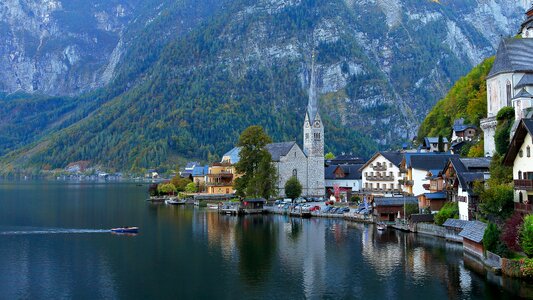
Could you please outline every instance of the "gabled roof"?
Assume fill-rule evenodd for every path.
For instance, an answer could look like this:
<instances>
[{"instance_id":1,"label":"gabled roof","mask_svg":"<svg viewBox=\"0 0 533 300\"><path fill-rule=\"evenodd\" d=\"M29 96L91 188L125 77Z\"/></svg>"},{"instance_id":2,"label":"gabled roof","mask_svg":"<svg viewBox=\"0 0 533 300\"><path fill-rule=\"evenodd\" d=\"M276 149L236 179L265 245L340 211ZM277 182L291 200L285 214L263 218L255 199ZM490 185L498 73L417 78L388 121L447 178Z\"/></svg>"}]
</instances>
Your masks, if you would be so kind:
<instances>
[{"instance_id":1,"label":"gabled roof","mask_svg":"<svg viewBox=\"0 0 533 300\"><path fill-rule=\"evenodd\" d=\"M523 88L522 88L520 92L513 97L513 101L514 99L527 98L533 98L533 95L532 95Z\"/></svg>"},{"instance_id":2,"label":"gabled roof","mask_svg":"<svg viewBox=\"0 0 533 300\"><path fill-rule=\"evenodd\" d=\"M404 153L399 152L382 151L375 153L360 169L360 171L366 167L374 161L377 157L381 155L382 156L390 162L399 167L403 159L403 157Z\"/></svg>"},{"instance_id":3,"label":"gabled roof","mask_svg":"<svg viewBox=\"0 0 533 300\"><path fill-rule=\"evenodd\" d=\"M498 48L493 66L487 77L488 78L495 76L502 73L521 72L527 72L525 73L533 72L533 39L527 38L520 39L510 38L508 39L502 39Z\"/></svg>"},{"instance_id":4,"label":"gabled roof","mask_svg":"<svg viewBox=\"0 0 533 300\"><path fill-rule=\"evenodd\" d=\"M231 164L235 164L239 162L240 158L240 147L235 147L223 155L223 160L225 156L226 157L229 157L230 161Z\"/></svg>"},{"instance_id":5,"label":"gabled roof","mask_svg":"<svg viewBox=\"0 0 533 300\"><path fill-rule=\"evenodd\" d=\"M485 157L478 157L476 158L460 158L460 160L465 167L468 171L473 171L477 170L484 171L488 171L490 167L491 162L491 158Z\"/></svg>"},{"instance_id":6,"label":"gabled roof","mask_svg":"<svg viewBox=\"0 0 533 300\"><path fill-rule=\"evenodd\" d=\"M503 160L503 164L507 166L513 166L516 157L522 145L527 134L532 135L533 137L533 119L521 119L521 120L510 143L508 151L505 156Z\"/></svg>"},{"instance_id":7,"label":"gabled roof","mask_svg":"<svg viewBox=\"0 0 533 300\"><path fill-rule=\"evenodd\" d=\"M293 142L289 142L273 143L269 144L264 147L268 150L272 157L272 161L274 161L278 162L282 156L286 156L288 153L296 143L297 142L291 141Z\"/></svg>"},{"instance_id":8,"label":"gabled roof","mask_svg":"<svg viewBox=\"0 0 533 300\"><path fill-rule=\"evenodd\" d=\"M416 169L429 171L430 170L443 169L450 158L455 157L460 157L457 155L438 153L414 153L412 154L406 154L405 159L406 167Z\"/></svg>"},{"instance_id":9,"label":"gabled roof","mask_svg":"<svg viewBox=\"0 0 533 300\"><path fill-rule=\"evenodd\" d=\"M483 237L487 224L483 223L479 221L471 221L465 225L463 229L458 235L466 239L479 243L483 240Z\"/></svg>"},{"instance_id":10,"label":"gabled roof","mask_svg":"<svg viewBox=\"0 0 533 300\"><path fill-rule=\"evenodd\" d=\"M525 74L514 88L515 89L523 88L524 87L529 86L533 86L533 73L528 73L526 74Z\"/></svg>"},{"instance_id":11,"label":"gabled roof","mask_svg":"<svg viewBox=\"0 0 533 300\"><path fill-rule=\"evenodd\" d=\"M204 176L208 174L209 172L209 166L205 165L207 166L199 166L195 167L192 171L192 176Z\"/></svg>"},{"instance_id":12,"label":"gabled roof","mask_svg":"<svg viewBox=\"0 0 533 300\"><path fill-rule=\"evenodd\" d=\"M361 168L362 164L354 164L348 165L342 164L344 165L331 165L325 168L325 179L330 180L357 180L362 178L361 170L360 172L359 168ZM341 168L345 175L345 177L343 178L336 178L335 176L335 172L337 168Z\"/></svg>"},{"instance_id":13,"label":"gabled roof","mask_svg":"<svg viewBox=\"0 0 533 300\"><path fill-rule=\"evenodd\" d=\"M457 178L462 189L465 190L470 190L470 184L476 181L484 181L484 173L482 172L458 172L457 174Z\"/></svg>"},{"instance_id":14,"label":"gabled roof","mask_svg":"<svg viewBox=\"0 0 533 300\"><path fill-rule=\"evenodd\" d=\"M447 227L449 227L458 229L462 229L471 221L457 219L453 219L449 218L444 222L442 226Z\"/></svg>"},{"instance_id":15,"label":"gabled roof","mask_svg":"<svg viewBox=\"0 0 533 300\"><path fill-rule=\"evenodd\" d=\"M383 206L402 206L405 204L418 204L418 199L415 197L375 197L374 199L374 203L376 207Z\"/></svg>"}]
</instances>

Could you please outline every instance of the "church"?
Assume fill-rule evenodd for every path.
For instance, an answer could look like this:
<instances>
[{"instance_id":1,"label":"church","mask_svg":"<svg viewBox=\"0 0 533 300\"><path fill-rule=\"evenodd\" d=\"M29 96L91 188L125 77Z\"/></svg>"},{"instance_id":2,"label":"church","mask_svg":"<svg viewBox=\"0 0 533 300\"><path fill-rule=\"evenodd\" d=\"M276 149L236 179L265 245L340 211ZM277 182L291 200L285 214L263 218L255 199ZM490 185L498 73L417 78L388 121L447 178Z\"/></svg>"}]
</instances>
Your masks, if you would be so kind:
<instances>
[{"instance_id":1,"label":"church","mask_svg":"<svg viewBox=\"0 0 533 300\"><path fill-rule=\"evenodd\" d=\"M495 152L495 142L494 138L497 121L496 117L499 111L504 107L513 107L515 111L515 123L512 129L511 136L522 118L530 118L533 110L533 16L533 6L526 13L526 19L521 25L518 33L522 38L512 38L502 39L498 48L493 66L488 75L486 80L487 94L487 118L481 120L480 125L484 133L484 148L485 156L492 156Z\"/></svg>"},{"instance_id":2,"label":"church","mask_svg":"<svg viewBox=\"0 0 533 300\"><path fill-rule=\"evenodd\" d=\"M316 89L314 61L313 56L309 92L309 98L303 126L303 149L301 149L295 141L268 144L266 147L271 155L277 171L278 183L278 196L285 197L285 191L284 187L287 181L294 175L302 185L302 196L307 197L323 197L325 193L324 141L324 127L319 113ZM239 159L239 148L237 147L224 154L222 159L222 163L236 164Z\"/></svg>"}]
</instances>

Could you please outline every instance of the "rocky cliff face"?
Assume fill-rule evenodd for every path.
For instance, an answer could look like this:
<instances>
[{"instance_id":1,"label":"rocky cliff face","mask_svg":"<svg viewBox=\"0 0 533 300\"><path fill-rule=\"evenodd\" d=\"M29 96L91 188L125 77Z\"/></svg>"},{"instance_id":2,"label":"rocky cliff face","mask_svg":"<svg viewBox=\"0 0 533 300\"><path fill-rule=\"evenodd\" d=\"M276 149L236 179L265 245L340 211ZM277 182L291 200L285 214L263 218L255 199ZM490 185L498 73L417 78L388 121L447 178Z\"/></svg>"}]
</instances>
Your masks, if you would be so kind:
<instances>
[{"instance_id":1,"label":"rocky cliff face","mask_svg":"<svg viewBox=\"0 0 533 300\"><path fill-rule=\"evenodd\" d=\"M134 9L137 1L125 0L101 1L90 1L76 0L72 1L54 0L4 0L0 4L0 90L6 92L22 91L27 92L35 92L52 95L77 94L105 85L111 80L122 50L121 36L124 29L134 15Z\"/></svg>"},{"instance_id":2,"label":"rocky cliff face","mask_svg":"<svg viewBox=\"0 0 533 300\"><path fill-rule=\"evenodd\" d=\"M84 108L81 113L70 103L69 129L61 129L53 139L44 138L39 147L23 151L16 160L60 166L66 161L93 160L105 166L111 159L115 168L129 168L134 157L136 167L148 167L162 164L171 156L204 158L231 148L239 132L247 126L259 123L277 140L299 140L308 87L311 56L315 51L321 112L326 124L326 151L351 152L366 156L376 149L394 146L415 134L419 123L436 101L444 96L453 83L483 59L493 54L501 36L514 35L529 4L523 0L476 0L466 1L444 0L323 0L115 0L111 1L9 0L0 3L0 92L26 91L57 95L61 94L74 95L106 85L97 98L106 105L100 108L90 105L91 97L81 97ZM66 117L58 112L54 125ZM9 122L10 112L0 110ZM121 142L113 147L119 135Z\"/></svg>"}]
</instances>

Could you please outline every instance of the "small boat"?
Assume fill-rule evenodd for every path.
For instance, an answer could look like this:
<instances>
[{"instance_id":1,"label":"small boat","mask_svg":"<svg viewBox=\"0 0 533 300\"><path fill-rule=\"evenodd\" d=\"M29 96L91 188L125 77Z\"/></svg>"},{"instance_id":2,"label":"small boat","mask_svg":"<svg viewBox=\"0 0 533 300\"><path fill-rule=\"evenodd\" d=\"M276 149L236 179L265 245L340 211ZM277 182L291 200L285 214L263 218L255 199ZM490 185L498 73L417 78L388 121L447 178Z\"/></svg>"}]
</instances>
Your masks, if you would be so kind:
<instances>
[{"instance_id":1,"label":"small boat","mask_svg":"<svg viewBox=\"0 0 533 300\"><path fill-rule=\"evenodd\" d=\"M186 199L181 200L173 198L171 199L165 200L165 203L171 205L179 205L186 204Z\"/></svg>"},{"instance_id":2,"label":"small boat","mask_svg":"<svg viewBox=\"0 0 533 300\"><path fill-rule=\"evenodd\" d=\"M377 226L377 230L378 230L382 231L386 229L387 226L383 223L378 223Z\"/></svg>"},{"instance_id":3,"label":"small boat","mask_svg":"<svg viewBox=\"0 0 533 300\"><path fill-rule=\"evenodd\" d=\"M138 233L139 229L138 227L131 227L128 226L124 227L114 228L110 229L111 232L116 233Z\"/></svg>"},{"instance_id":4,"label":"small boat","mask_svg":"<svg viewBox=\"0 0 533 300\"><path fill-rule=\"evenodd\" d=\"M219 205L218 204L214 204L210 203L211 204L207 204L207 207L208 209L217 210L219 209Z\"/></svg>"}]
</instances>

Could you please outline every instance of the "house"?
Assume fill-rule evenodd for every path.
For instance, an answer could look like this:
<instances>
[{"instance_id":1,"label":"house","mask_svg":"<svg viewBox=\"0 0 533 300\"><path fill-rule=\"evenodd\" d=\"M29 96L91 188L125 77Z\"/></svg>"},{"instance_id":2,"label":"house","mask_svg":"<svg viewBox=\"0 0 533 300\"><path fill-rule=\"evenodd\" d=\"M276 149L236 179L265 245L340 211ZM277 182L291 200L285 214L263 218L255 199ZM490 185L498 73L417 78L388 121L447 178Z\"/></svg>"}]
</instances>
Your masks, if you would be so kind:
<instances>
[{"instance_id":1,"label":"house","mask_svg":"<svg viewBox=\"0 0 533 300\"><path fill-rule=\"evenodd\" d=\"M352 194L361 192L362 178L361 171L359 170L364 164L333 164L325 167L325 184L326 190L329 195L333 194L336 188L338 188L340 193L345 200L350 199Z\"/></svg>"},{"instance_id":2,"label":"house","mask_svg":"<svg viewBox=\"0 0 533 300\"><path fill-rule=\"evenodd\" d=\"M445 184L448 199L455 202L458 202L459 212L459 218L463 220L471 220L475 218L475 215L478 211L478 195L475 194L474 189L474 182L484 182L489 176L490 158L464 158L452 157L443 170L443 175L446 179Z\"/></svg>"},{"instance_id":3,"label":"house","mask_svg":"<svg viewBox=\"0 0 533 300\"><path fill-rule=\"evenodd\" d=\"M362 191L366 194L374 196L391 196L395 194L401 194L402 190L399 181L402 177L400 170L400 164L403 158L403 153L399 152L390 152L382 151L377 153L360 168L362 175Z\"/></svg>"},{"instance_id":4,"label":"house","mask_svg":"<svg viewBox=\"0 0 533 300\"><path fill-rule=\"evenodd\" d=\"M429 170L427 173L426 178L429 179L429 184L425 184L424 187L427 191L422 194L418 195L417 197L419 201L419 208L422 210L430 210L433 214L440 210L447 200L447 194L445 190L445 182L442 173L442 169L436 169L434 170Z\"/></svg>"},{"instance_id":5,"label":"house","mask_svg":"<svg viewBox=\"0 0 533 300\"><path fill-rule=\"evenodd\" d=\"M533 213L533 158L532 154L533 148L533 119L522 119L519 124L511 141L508 151L505 156L503 161L504 165L513 167L514 193L515 210L523 214L529 214Z\"/></svg>"},{"instance_id":6,"label":"house","mask_svg":"<svg viewBox=\"0 0 533 300\"><path fill-rule=\"evenodd\" d=\"M466 225L470 223L470 221L457 219L450 219L452 218L448 219L441 225L444 227L449 230L454 232L454 233L458 234L464 229Z\"/></svg>"},{"instance_id":7,"label":"house","mask_svg":"<svg viewBox=\"0 0 533 300\"><path fill-rule=\"evenodd\" d=\"M373 202L373 213L376 218L381 221L394 221L399 215L403 220L404 216L404 205L408 205L413 204L418 205L418 199L415 197L374 197Z\"/></svg>"},{"instance_id":8,"label":"house","mask_svg":"<svg viewBox=\"0 0 533 300\"><path fill-rule=\"evenodd\" d=\"M473 125L464 124L464 120L465 119L461 118L454 121L453 129L451 141L452 143L457 142L466 141L470 141L476 136L477 132L477 127Z\"/></svg>"},{"instance_id":9,"label":"house","mask_svg":"<svg viewBox=\"0 0 533 300\"><path fill-rule=\"evenodd\" d=\"M487 224L479 221L471 221L465 225L463 229L459 234L463 239L463 248L464 252L471 254L481 259L485 258L484 257L484 253L483 238L484 234Z\"/></svg>"},{"instance_id":10,"label":"house","mask_svg":"<svg viewBox=\"0 0 533 300\"><path fill-rule=\"evenodd\" d=\"M235 178L237 178L234 165L226 163L213 163L209 168L207 176L206 188L208 194L234 194L235 192L233 187Z\"/></svg>"},{"instance_id":11,"label":"house","mask_svg":"<svg viewBox=\"0 0 533 300\"><path fill-rule=\"evenodd\" d=\"M402 188L405 195L418 196L426 192L428 190L423 186L429 185L430 181L427 176L429 171L437 172L443 169L446 164L451 157L457 157L459 156L445 153L431 152L427 153L405 153L401 163L400 162L400 167L404 172Z\"/></svg>"},{"instance_id":12,"label":"house","mask_svg":"<svg viewBox=\"0 0 533 300\"><path fill-rule=\"evenodd\" d=\"M184 168L180 171L180 177L184 178L188 178L192 180L193 180L193 171L196 166L200 166L200 163L198 162L188 162Z\"/></svg>"},{"instance_id":13,"label":"house","mask_svg":"<svg viewBox=\"0 0 533 300\"><path fill-rule=\"evenodd\" d=\"M492 156L495 151L495 143L494 138L497 122L496 117L499 111L504 107L513 107L515 111L515 125L517 125L521 118L528 114L532 107L533 81L533 7L526 12L526 19L521 25L519 32L522 38L516 38L512 37L502 39L497 50L494 63L486 79L487 101L487 118L480 120L480 126L483 131L484 137L484 150L486 156Z\"/></svg>"},{"instance_id":14,"label":"house","mask_svg":"<svg viewBox=\"0 0 533 300\"><path fill-rule=\"evenodd\" d=\"M199 192L205 192L206 188L207 177L209 173L209 167L210 166L207 165L203 166L195 166L192 172L193 182L196 184L198 193Z\"/></svg>"},{"instance_id":15,"label":"house","mask_svg":"<svg viewBox=\"0 0 533 300\"><path fill-rule=\"evenodd\" d=\"M427 152L440 152L439 149L439 137L425 137L421 146L421 150L423 150ZM447 138L443 136L443 151L441 152L447 152L449 149L449 142Z\"/></svg>"}]
</instances>

